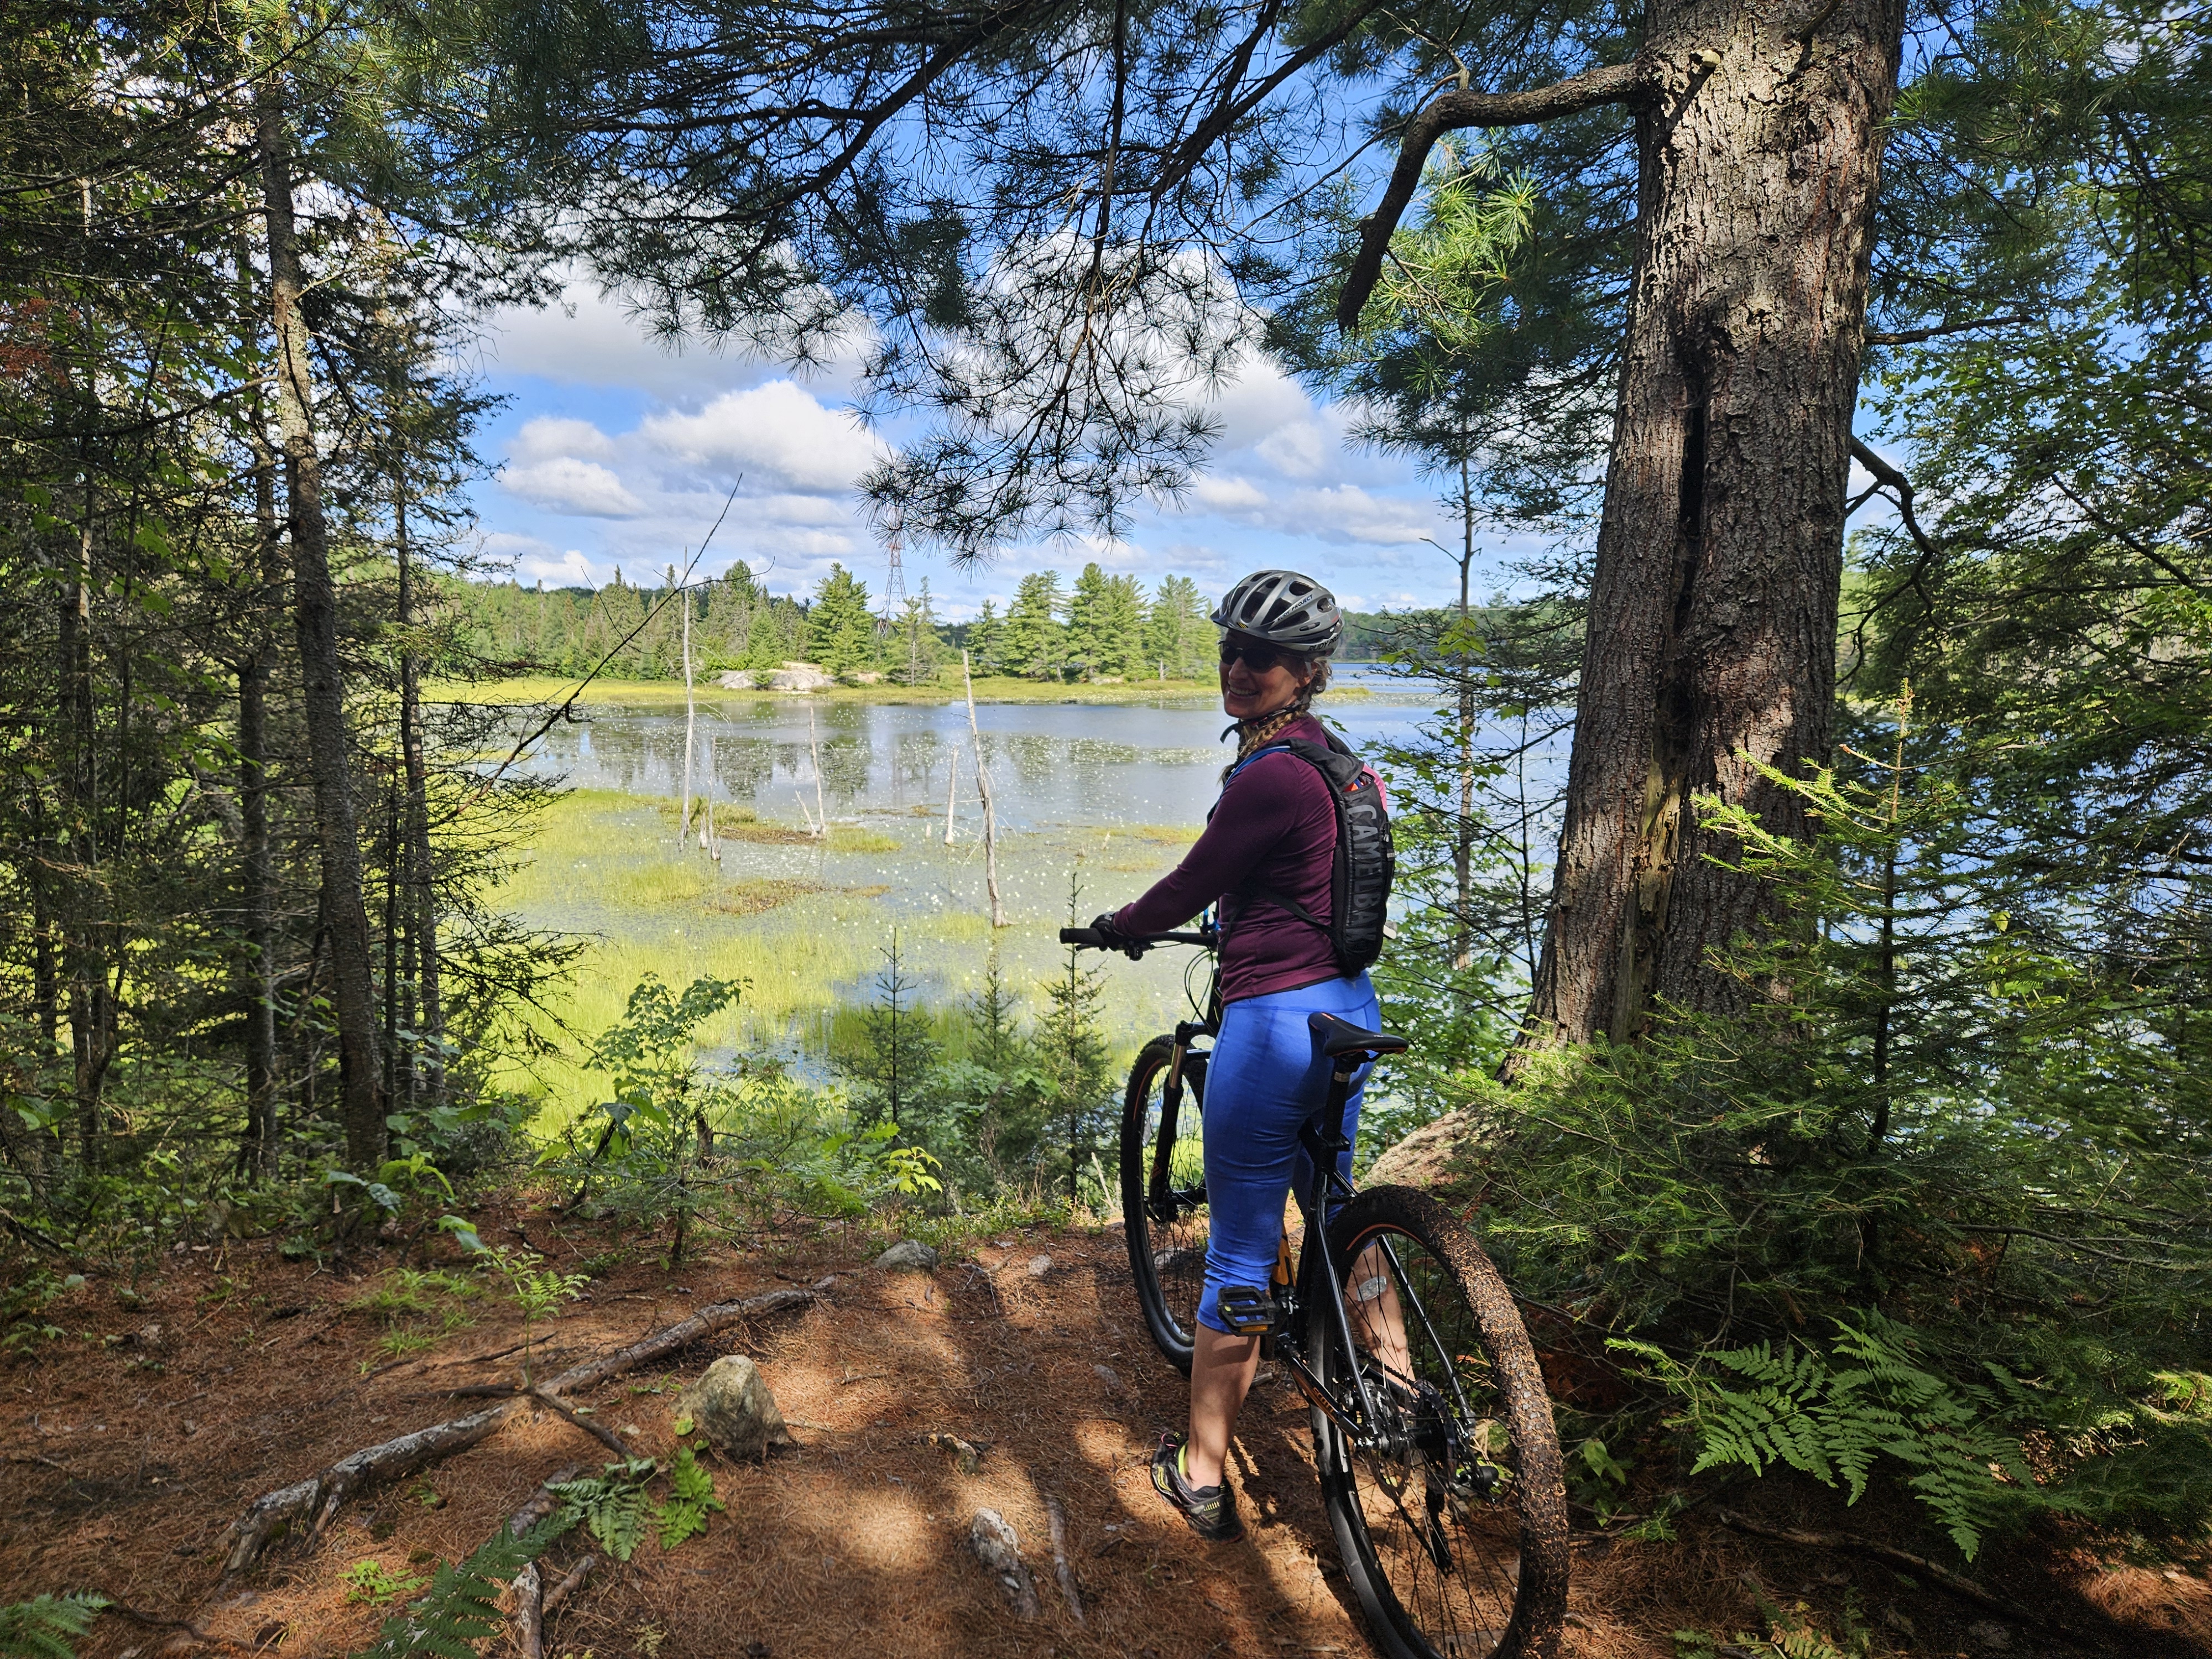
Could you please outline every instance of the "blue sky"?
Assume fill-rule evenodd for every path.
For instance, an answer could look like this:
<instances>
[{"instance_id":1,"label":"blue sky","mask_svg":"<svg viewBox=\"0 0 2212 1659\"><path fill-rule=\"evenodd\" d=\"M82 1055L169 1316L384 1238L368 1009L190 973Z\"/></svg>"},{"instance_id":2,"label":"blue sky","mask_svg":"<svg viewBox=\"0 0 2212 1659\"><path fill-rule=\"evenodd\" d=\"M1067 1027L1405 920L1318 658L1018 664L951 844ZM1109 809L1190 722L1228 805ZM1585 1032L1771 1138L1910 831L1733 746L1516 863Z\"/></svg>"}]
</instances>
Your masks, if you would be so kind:
<instances>
[{"instance_id":1,"label":"blue sky","mask_svg":"<svg viewBox=\"0 0 2212 1659\"><path fill-rule=\"evenodd\" d=\"M743 557L773 592L805 595L838 560L880 592L885 556L866 526L853 482L880 453L880 441L852 419L849 364L798 380L781 365L693 349L672 353L651 340L617 302L580 283L560 307L499 313L472 368L507 402L480 434L481 450L500 470L474 490L486 556L526 584L603 586L620 567L626 579L652 582L700 542L742 474L742 488L698 574L716 574ZM1458 533L1408 459L1378 456L1345 441L1343 410L1315 400L1266 361L1255 358L1214 402L1223 434L1211 461L1180 510L1140 509L1127 541L1017 546L983 569L955 571L941 556L908 548L904 559L909 592L927 575L943 618L965 620L989 597L1004 605L1023 574L1048 565L1072 573L1091 559L1153 584L1168 573L1190 576L1212 596L1254 568L1285 565L1319 578L1355 611L1442 603L1457 593L1454 563L1425 536L1451 546ZM1491 546L1475 577L1479 594L1506 584L1513 547ZM1887 498L1876 498L1853 521L1863 526L1890 517ZM1849 488L1855 495L1869 481L1854 463Z\"/></svg>"},{"instance_id":2,"label":"blue sky","mask_svg":"<svg viewBox=\"0 0 2212 1659\"><path fill-rule=\"evenodd\" d=\"M603 585L619 566L628 580L652 580L702 538L740 472L744 483L701 571L717 574L742 556L775 592L805 593L838 559L879 591L884 556L864 524L852 482L879 453L879 441L850 417L851 384L842 367L801 381L779 365L692 349L674 355L647 338L619 304L579 283L562 307L501 313L475 366L489 389L510 399L479 436L500 471L475 491L486 553L526 583ZM1457 533L1409 462L1368 453L1344 441L1341 410L1317 404L1270 364L1255 359L1215 401L1224 433L1212 460L1181 511L1140 510L1127 540L1018 547L973 574L953 570L939 555L906 550L908 589L927 574L946 618L970 617L987 596L1004 603L1024 573L1047 565L1073 571L1090 559L1152 584L1167 573L1187 574L1213 595L1251 568L1282 564L1319 577L1355 610L1439 602L1457 590L1454 566L1425 536L1450 544Z\"/></svg>"}]
</instances>

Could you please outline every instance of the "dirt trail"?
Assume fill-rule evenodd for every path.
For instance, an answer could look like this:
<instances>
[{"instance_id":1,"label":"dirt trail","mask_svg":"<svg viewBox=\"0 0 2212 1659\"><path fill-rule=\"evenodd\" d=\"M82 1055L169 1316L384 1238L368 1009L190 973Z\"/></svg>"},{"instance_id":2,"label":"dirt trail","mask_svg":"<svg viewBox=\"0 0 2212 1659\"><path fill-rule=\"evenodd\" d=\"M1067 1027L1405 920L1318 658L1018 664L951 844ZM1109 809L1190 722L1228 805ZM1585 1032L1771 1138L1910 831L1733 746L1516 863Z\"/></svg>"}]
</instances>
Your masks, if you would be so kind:
<instances>
[{"instance_id":1,"label":"dirt trail","mask_svg":"<svg viewBox=\"0 0 2212 1659\"><path fill-rule=\"evenodd\" d=\"M1234 1468L1251 1534L1244 1545L1207 1547L1159 1508L1143 1466L1159 1431L1181 1423L1183 1382L1152 1350L1132 1303L1119 1233L1005 1235L930 1276L883 1273L833 1249L696 1263L673 1279L642 1263L600 1279L575 1312L543 1329L556 1358L622 1346L706 1303L845 1269L828 1299L677 1354L665 1369L608 1382L589 1401L642 1451L668 1452L674 1391L721 1351L758 1358L800 1445L764 1464L715 1468L726 1510L705 1537L603 1572L555 1623L549 1654L673 1659L815 1656L1185 1656L1369 1653L1316 1498L1303 1408L1280 1381L1261 1384L1242 1425ZM431 1352L371 1376L378 1323L344 1306L369 1286L234 1249L222 1283L209 1255L180 1259L143 1307L125 1312L100 1286L82 1289L55 1322L118 1340L62 1344L0 1377L7 1503L0 1506L0 1596L94 1587L147 1613L199 1620L204 1643L103 1620L88 1655L228 1650L332 1656L368 1644L383 1612L346 1601L342 1573L368 1559L400 1576L473 1549L551 1472L605 1453L555 1415L513 1420L483 1445L348 1508L312 1553L275 1551L247 1582L218 1585L217 1537L251 1498L359 1447L457 1413L435 1389L511 1376L512 1358L455 1364L520 1339L513 1316L489 1309ZM1579 1536L1569 1652L1589 1659L1673 1659L1673 1630L1755 1627L1754 1590L1838 1632L1849 1593L1885 1652L2010 1654L2045 1651L2042 1639L1859 1560L1753 1539L1691 1519L1676 1544L1640 1547ZM2078 1626L2105 1607L2126 1625L2069 1652L2212 1653L2203 1583L2158 1568L2080 1569L2063 1589L2046 1550L2024 1587ZM995 1508L1017 1528L1046 1607L1034 1624L1018 1620L965 1547L981 1507ZM1046 1504L1062 1503L1089 1622L1075 1624L1054 1586ZM965 1475L929 1439L943 1432L986 1447L979 1472Z\"/></svg>"}]
</instances>

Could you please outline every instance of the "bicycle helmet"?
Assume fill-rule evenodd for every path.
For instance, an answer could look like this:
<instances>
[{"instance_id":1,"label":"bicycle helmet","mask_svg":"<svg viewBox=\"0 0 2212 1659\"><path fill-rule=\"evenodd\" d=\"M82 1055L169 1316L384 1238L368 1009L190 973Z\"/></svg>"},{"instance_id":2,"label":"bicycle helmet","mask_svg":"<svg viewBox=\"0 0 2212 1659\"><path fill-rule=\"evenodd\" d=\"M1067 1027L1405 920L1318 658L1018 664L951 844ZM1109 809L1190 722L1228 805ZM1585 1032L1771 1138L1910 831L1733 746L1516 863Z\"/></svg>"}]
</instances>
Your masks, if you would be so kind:
<instances>
[{"instance_id":1,"label":"bicycle helmet","mask_svg":"<svg viewBox=\"0 0 2212 1659\"><path fill-rule=\"evenodd\" d=\"M1231 589L1210 619L1218 626L1285 647L1304 655L1326 656L1333 653L1341 638L1342 619L1334 595L1309 576L1284 569L1264 569L1246 576Z\"/></svg>"}]
</instances>

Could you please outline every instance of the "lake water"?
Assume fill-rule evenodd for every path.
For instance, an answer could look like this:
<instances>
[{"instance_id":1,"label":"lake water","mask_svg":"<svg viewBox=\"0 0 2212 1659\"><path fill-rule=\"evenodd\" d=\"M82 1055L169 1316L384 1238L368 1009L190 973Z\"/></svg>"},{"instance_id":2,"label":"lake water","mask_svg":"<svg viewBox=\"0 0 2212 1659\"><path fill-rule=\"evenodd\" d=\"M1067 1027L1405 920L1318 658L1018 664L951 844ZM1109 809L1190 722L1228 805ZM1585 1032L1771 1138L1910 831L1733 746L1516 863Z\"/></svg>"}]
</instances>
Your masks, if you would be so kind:
<instances>
[{"instance_id":1,"label":"lake water","mask_svg":"<svg viewBox=\"0 0 2212 1659\"><path fill-rule=\"evenodd\" d=\"M964 703L911 704L702 696L696 728L693 793L749 807L763 817L797 822L816 809L817 752L821 803L832 818L909 813L917 806L944 804L957 755L963 811L975 811L974 747ZM1218 790L1219 770L1233 753L1218 702L1184 696L1139 703L979 703L975 712L1001 831L1012 833L1059 827L1198 824ZM531 763L578 787L673 799L681 793L684 716L681 710L593 705L586 725L556 726ZM1410 733L1436 698L1352 670L1337 683L1364 695L1323 697L1321 707L1356 750Z\"/></svg>"},{"instance_id":2,"label":"lake water","mask_svg":"<svg viewBox=\"0 0 2212 1659\"><path fill-rule=\"evenodd\" d=\"M523 922L596 940L579 968L566 1018L574 1030L600 1030L646 971L678 984L702 973L745 981L743 1007L702 1035L717 1053L765 1045L818 1070L837 1007L873 1001L894 928L915 995L940 1009L975 994L991 963L1033 1010L1067 958L1057 927L1133 899L1179 860L1218 793L1219 770L1231 755L1218 702L1188 696L1126 703L985 702L975 710L1000 823L999 884L1008 925L991 927L972 742L964 702L901 703L702 695L695 737L693 793L755 815L713 862L675 833L685 727L681 705L592 703L581 724L556 726L526 763L574 787L500 899ZM1125 1051L1183 1015L1188 952L1159 952L1137 963L1107 958L1102 1011L1115 1047ZM1321 706L1358 750L1408 735L1436 708L1437 694L1351 671ZM825 841L793 834L816 811L817 793L831 823L854 826ZM590 1086L571 1076L540 1079L557 1100ZM946 795L956 763L954 842L945 840Z\"/></svg>"}]
</instances>

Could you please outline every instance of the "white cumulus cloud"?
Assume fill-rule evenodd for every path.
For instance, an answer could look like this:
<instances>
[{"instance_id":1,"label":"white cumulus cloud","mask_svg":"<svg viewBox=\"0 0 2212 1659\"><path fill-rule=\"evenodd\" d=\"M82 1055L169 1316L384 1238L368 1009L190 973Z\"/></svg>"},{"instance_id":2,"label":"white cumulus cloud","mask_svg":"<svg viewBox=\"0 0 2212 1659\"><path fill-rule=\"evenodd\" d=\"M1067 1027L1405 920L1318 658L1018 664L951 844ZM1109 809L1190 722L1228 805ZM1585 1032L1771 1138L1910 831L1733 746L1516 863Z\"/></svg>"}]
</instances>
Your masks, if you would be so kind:
<instances>
[{"instance_id":1,"label":"white cumulus cloud","mask_svg":"<svg viewBox=\"0 0 2212 1659\"><path fill-rule=\"evenodd\" d=\"M696 414L674 412L649 415L638 428L641 439L678 461L695 466L720 465L769 477L802 491L846 490L879 452L873 440L850 419L823 406L793 381L786 380L716 398Z\"/></svg>"},{"instance_id":2,"label":"white cumulus cloud","mask_svg":"<svg viewBox=\"0 0 2212 1659\"><path fill-rule=\"evenodd\" d=\"M554 512L590 517L617 519L636 517L646 512L645 505L609 467L596 461L559 456L512 465L501 476L503 487L532 505Z\"/></svg>"}]
</instances>

